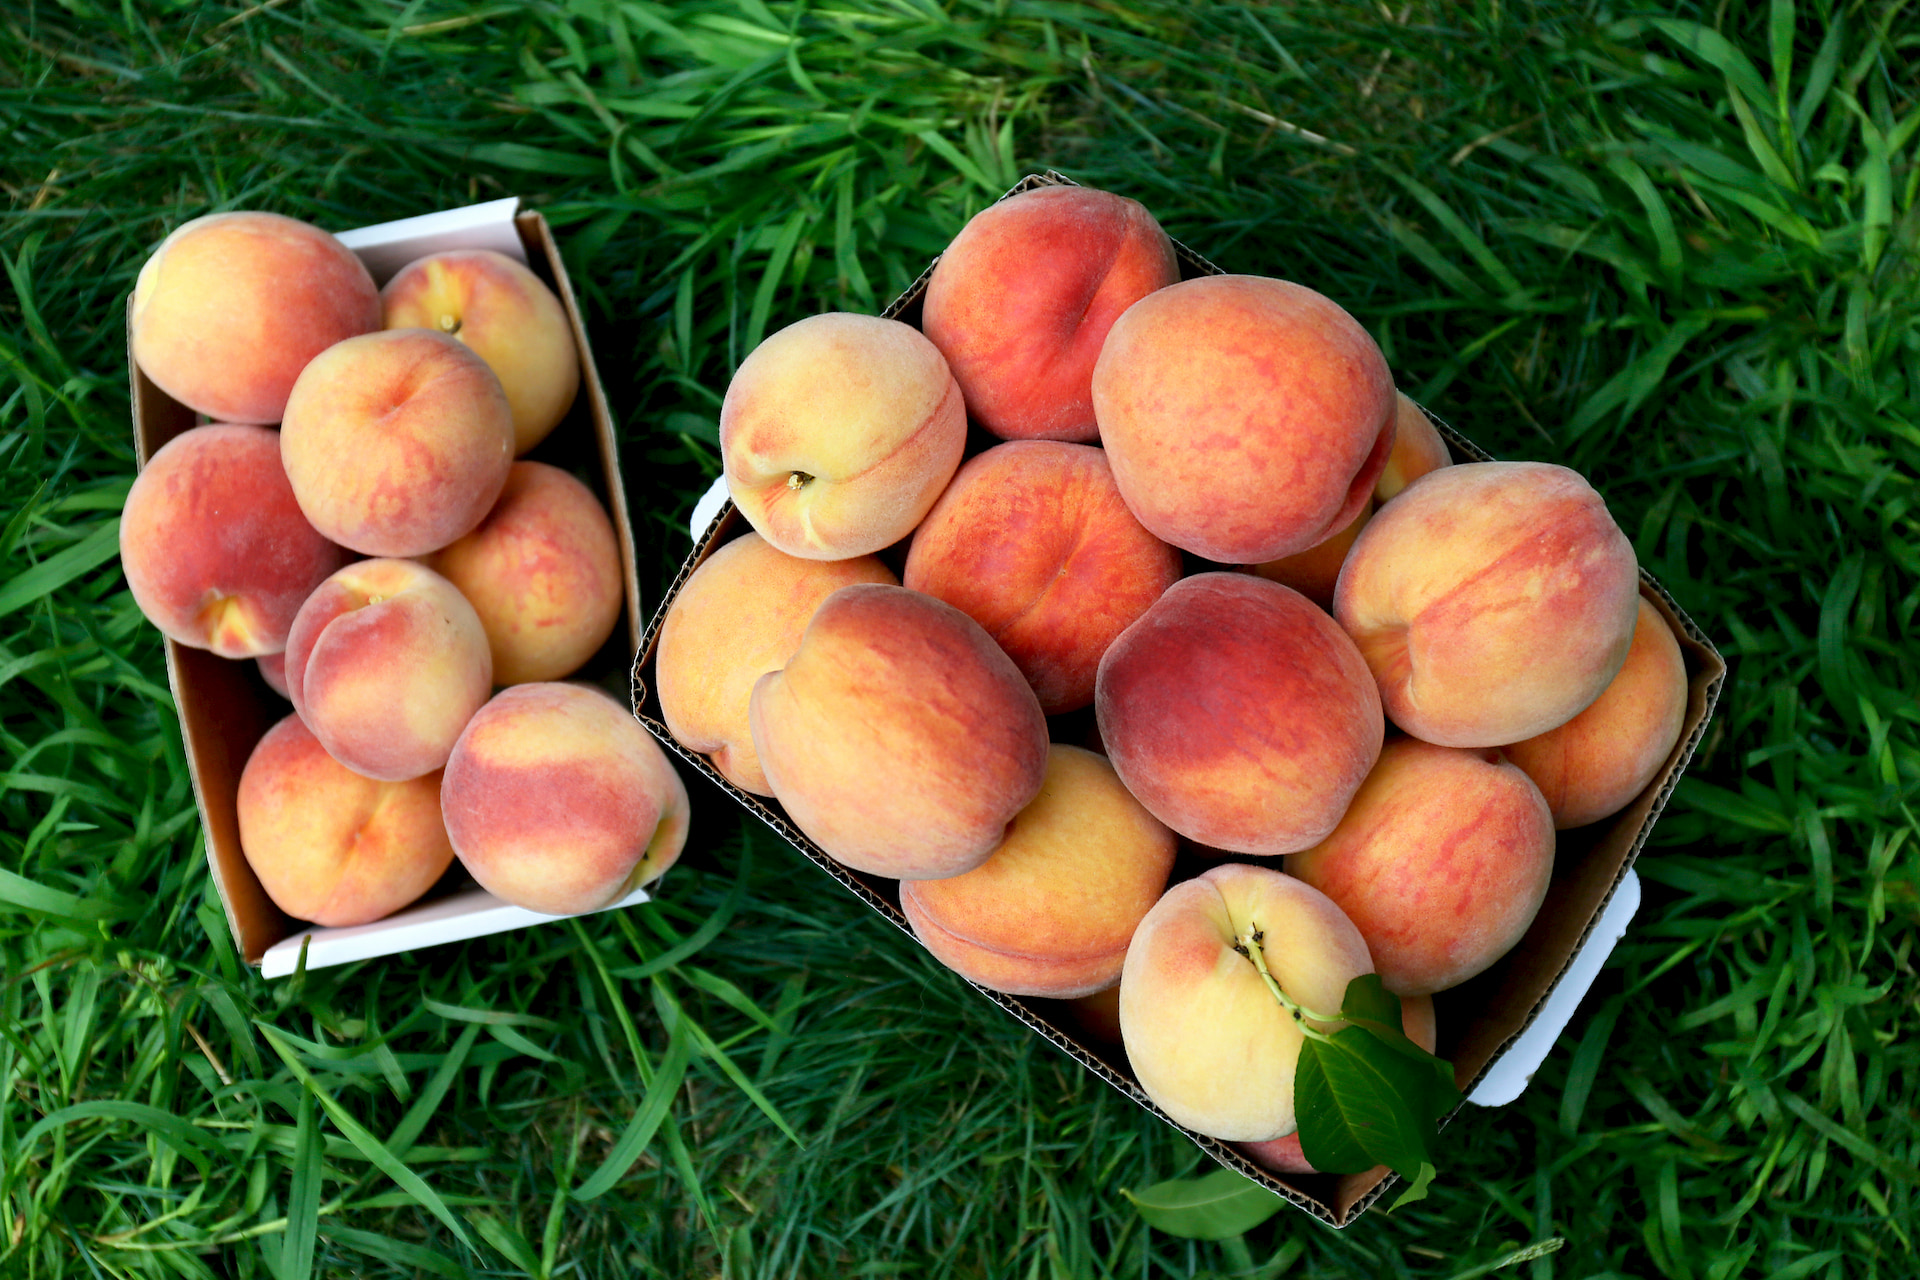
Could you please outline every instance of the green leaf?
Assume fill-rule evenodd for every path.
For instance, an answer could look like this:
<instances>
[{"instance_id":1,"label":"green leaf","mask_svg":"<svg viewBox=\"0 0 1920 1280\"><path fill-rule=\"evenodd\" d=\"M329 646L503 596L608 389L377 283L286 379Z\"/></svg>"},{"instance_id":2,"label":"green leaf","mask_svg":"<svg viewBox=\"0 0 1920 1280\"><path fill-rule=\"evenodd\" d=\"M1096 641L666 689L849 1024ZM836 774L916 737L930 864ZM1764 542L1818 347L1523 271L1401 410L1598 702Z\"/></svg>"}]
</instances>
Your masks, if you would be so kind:
<instances>
[{"instance_id":1,"label":"green leaf","mask_svg":"<svg viewBox=\"0 0 1920 1280\"><path fill-rule=\"evenodd\" d=\"M296 1106L296 1135L288 1202L287 1225L282 1242L280 1274L284 1280L303 1280L311 1274L316 1240L321 1195L323 1142L319 1133L318 1110L312 1095L303 1092Z\"/></svg>"},{"instance_id":2,"label":"green leaf","mask_svg":"<svg viewBox=\"0 0 1920 1280\"><path fill-rule=\"evenodd\" d=\"M691 1054L693 1040L688 1019L681 1018L673 1029L665 1058L649 1085L643 1102L625 1131L597 1171L572 1193L574 1199L583 1201L595 1198L612 1188L634 1163L658 1130L685 1073Z\"/></svg>"},{"instance_id":3,"label":"green leaf","mask_svg":"<svg viewBox=\"0 0 1920 1280\"><path fill-rule=\"evenodd\" d=\"M1220 1169L1197 1179L1165 1181L1137 1191L1123 1188L1122 1192L1149 1225L1168 1234L1191 1239L1221 1240L1236 1237L1274 1215L1287 1201L1230 1169Z\"/></svg>"},{"instance_id":4,"label":"green leaf","mask_svg":"<svg viewBox=\"0 0 1920 1280\"><path fill-rule=\"evenodd\" d=\"M515 1228L489 1213L469 1214L469 1219L482 1237L512 1263L530 1276L542 1275L540 1261L529 1241Z\"/></svg>"},{"instance_id":5,"label":"green leaf","mask_svg":"<svg viewBox=\"0 0 1920 1280\"><path fill-rule=\"evenodd\" d=\"M1436 1121L1450 1102L1443 1093L1434 1071L1364 1026L1346 1026L1328 1038L1310 1037L1303 1043L1294 1087L1303 1155L1320 1171L1353 1174L1383 1163L1409 1179L1418 1177L1422 1166L1431 1163L1437 1135Z\"/></svg>"}]
</instances>

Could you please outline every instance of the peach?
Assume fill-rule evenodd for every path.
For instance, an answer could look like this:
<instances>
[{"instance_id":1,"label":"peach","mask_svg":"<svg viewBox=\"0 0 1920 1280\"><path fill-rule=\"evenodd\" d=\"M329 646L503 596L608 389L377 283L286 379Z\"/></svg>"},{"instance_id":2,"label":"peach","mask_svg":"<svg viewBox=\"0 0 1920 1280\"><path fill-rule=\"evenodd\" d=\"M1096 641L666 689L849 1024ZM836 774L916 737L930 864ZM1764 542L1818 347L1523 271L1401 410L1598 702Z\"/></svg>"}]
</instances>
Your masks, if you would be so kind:
<instances>
[{"instance_id":1,"label":"peach","mask_svg":"<svg viewBox=\"0 0 1920 1280\"><path fill-rule=\"evenodd\" d=\"M1653 780L1678 742L1686 712L1688 692L1686 665L1668 624L1649 600L1641 597L1630 648L1621 669L1596 700L1568 722L1535 737L1502 748L1504 754L1533 780L1545 796L1558 830L1592 824L1624 808Z\"/></svg>"},{"instance_id":2,"label":"peach","mask_svg":"<svg viewBox=\"0 0 1920 1280\"><path fill-rule=\"evenodd\" d=\"M257 667L264 683L275 693L284 699L291 700L285 669L285 654L283 650L278 653L260 656L256 658Z\"/></svg>"},{"instance_id":3,"label":"peach","mask_svg":"<svg viewBox=\"0 0 1920 1280\"><path fill-rule=\"evenodd\" d=\"M685 747L707 755L721 774L743 790L767 797L774 793L754 749L747 713L754 683L764 674L783 668L799 646L806 626L823 601L839 588L861 582L898 585L893 572L872 555L839 561L806 560L781 552L756 533L749 532L715 549L683 583L659 631L654 679L663 717L675 738Z\"/></svg>"},{"instance_id":4,"label":"peach","mask_svg":"<svg viewBox=\"0 0 1920 1280\"><path fill-rule=\"evenodd\" d=\"M1034 799L1042 786L1047 754L1047 725L1034 694L1012 662L976 623L951 606L918 592L885 584L855 584L838 589L817 609L787 667L760 677L750 697L749 720L754 747L774 793L795 825L831 857L858 871L906 879L935 879L968 871L989 857L1014 817Z\"/></svg>"},{"instance_id":5,"label":"peach","mask_svg":"<svg viewBox=\"0 0 1920 1280\"><path fill-rule=\"evenodd\" d=\"M974 421L1002 439L1044 439L1089 443L1098 438L1091 387L1094 364L1111 325L1134 301L1180 279L1172 243L1153 216L1136 201L1092 188L1055 186L1034 189L999 201L974 215L937 260L925 290L922 329L948 360Z\"/></svg>"},{"instance_id":6,"label":"peach","mask_svg":"<svg viewBox=\"0 0 1920 1280\"><path fill-rule=\"evenodd\" d=\"M1118 982L1130 936L1164 889L1175 855L1176 837L1128 793L1105 758L1078 747L1051 745L1040 795L1014 817L1001 844L977 868L946 879L901 882L901 906L917 937L941 962L975 983L1004 993L1065 999L1084 997Z\"/></svg>"},{"instance_id":7,"label":"peach","mask_svg":"<svg viewBox=\"0 0 1920 1280\"><path fill-rule=\"evenodd\" d=\"M903 584L949 602L980 623L1015 661L1049 715L1076 709L1092 702L1097 665L1107 646L1181 575L1180 553L1146 531L1121 500L1103 450L1087 445L1026 439L1002 444L968 459L914 533L902 576Z\"/></svg>"},{"instance_id":8,"label":"peach","mask_svg":"<svg viewBox=\"0 0 1920 1280\"><path fill-rule=\"evenodd\" d=\"M1326 896L1303 882L1268 868L1228 863L1169 889L1142 921L1127 952L1120 985L1120 1017L1127 1058L1142 1089L1176 1124L1228 1141L1265 1142L1295 1131L1294 1077L1304 1033L1268 987L1253 959L1255 948L1284 995L1306 1010L1337 1014L1350 979L1372 970L1366 945L1355 927ZM1315 1029L1331 1032L1343 1024L1313 1020Z\"/></svg>"},{"instance_id":9,"label":"peach","mask_svg":"<svg viewBox=\"0 0 1920 1280\"><path fill-rule=\"evenodd\" d=\"M1348 313L1312 289L1272 278L1230 275L1193 278L1146 295L1115 321L1095 367L1092 386L1096 415L1120 491L1141 522L1159 538L1199 556L1227 564L1258 564L1304 551L1350 525L1368 501L1394 440L1395 406L1393 381L1376 343Z\"/></svg>"},{"instance_id":10,"label":"peach","mask_svg":"<svg viewBox=\"0 0 1920 1280\"><path fill-rule=\"evenodd\" d=\"M400 780L440 769L469 719L487 701L493 677L486 635L475 610L446 578L413 561L375 558L350 564L322 583L302 607L290 632L284 668L291 702L325 748L347 767L377 779Z\"/></svg>"},{"instance_id":11,"label":"peach","mask_svg":"<svg viewBox=\"0 0 1920 1280\"><path fill-rule=\"evenodd\" d=\"M449 758L442 787L442 808L455 852L480 886L509 903L551 915L576 914L607 906L664 873L681 856L689 826L689 798L684 784L663 751L626 707L594 687L563 683L529 683L502 690L471 719Z\"/></svg>"},{"instance_id":12,"label":"peach","mask_svg":"<svg viewBox=\"0 0 1920 1280\"><path fill-rule=\"evenodd\" d=\"M1555 837L1549 808L1538 789L1520 769L1490 749L1468 750L1403 738L1388 743L1336 829L1322 843L1286 859L1286 871L1322 891L1343 909L1365 939L1384 987L1401 996L1429 994L1453 987L1488 968L1521 939L1544 900L1553 868Z\"/></svg>"},{"instance_id":13,"label":"peach","mask_svg":"<svg viewBox=\"0 0 1920 1280\"><path fill-rule=\"evenodd\" d=\"M408 557L439 550L478 526L502 490L512 459L513 432L508 403L497 379L479 356L450 336L423 329L377 331L340 342L312 360L295 383L281 428L282 456L300 506L317 528L340 544L373 557Z\"/></svg>"},{"instance_id":14,"label":"peach","mask_svg":"<svg viewBox=\"0 0 1920 1280\"><path fill-rule=\"evenodd\" d=\"M486 633L492 657L494 683L502 685L556 680L575 672L611 635L619 619L625 588L617 538L611 519L591 490L571 474L545 463L513 462L499 497L478 527L421 561L452 582L473 606Z\"/></svg>"},{"instance_id":15,"label":"peach","mask_svg":"<svg viewBox=\"0 0 1920 1280\"><path fill-rule=\"evenodd\" d=\"M1302 552L1254 566L1254 572L1260 576L1297 590L1325 610L1331 611L1333 595L1339 572L1353 544L1371 516L1372 508L1370 504L1362 508L1353 522L1326 540Z\"/></svg>"},{"instance_id":16,"label":"peach","mask_svg":"<svg viewBox=\"0 0 1920 1280\"><path fill-rule=\"evenodd\" d=\"M1379 755L1385 731L1377 691L1358 652L1332 619L1295 591L1253 575L1215 571L1182 579L1111 645L1099 667L1095 704L1099 733L1120 778L1148 809L1178 833L1214 849L1258 855L1282 854L1308 848L1330 833Z\"/></svg>"},{"instance_id":17,"label":"peach","mask_svg":"<svg viewBox=\"0 0 1920 1280\"><path fill-rule=\"evenodd\" d=\"M1429 474L1381 508L1354 544L1336 586L1334 612L1373 670L1388 717L1408 733L1437 745L1492 747L1529 738L1566 722L1596 699L1622 665L1632 637L1639 590L1635 554L1599 496L1579 474L1562 466L1531 462L1483 462L1454 465Z\"/></svg>"},{"instance_id":18,"label":"peach","mask_svg":"<svg viewBox=\"0 0 1920 1280\"><path fill-rule=\"evenodd\" d=\"M1442 436L1423 410L1403 393L1396 392L1396 431L1393 446L1375 484L1374 495L1377 502L1383 503L1394 497L1419 477L1452 463L1451 454Z\"/></svg>"},{"instance_id":19,"label":"peach","mask_svg":"<svg viewBox=\"0 0 1920 1280\"><path fill-rule=\"evenodd\" d=\"M569 318L556 294L527 265L492 250L453 250L417 260L403 268L381 289L382 328L429 328L452 336L480 355L499 379L511 409L515 456L525 455L561 421L576 397L580 379L580 363Z\"/></svg>"},{"instance_id":20,"label":"peach","mask_svg":"<svg viewBox=\"0 0 1920 1280\"><path fill-rule=\"evenodd\" d=\"M271 900L289 915L323 926L348 926L375 921L412 902L438 880L455 856L439 812L441 776L437 771L404 781L380 781L351 771L331 757L297 715L289 715L269 729L250 754L239 780L236 804L240 840L245 857Z\"/></svg>"},{"instance_id":21,"label":"peach","mask_svg":"<svg viewBox=\"0 0 1920 1280\"><path fill-rule=\"evenodd\" d=\"M879 551L906 536L927 512L960 464L966 439L964 400L940 352L918 330L898 321L847 313L828 313L801 320L766 339L737 369L723 400L719 429L725 475L730 495L755 530L778 549L806 559L843 559Z\"/></svg>"},{"instance_id":22,"label":"peach","mask_svg":"<svg viewBox=\"0 0 1920 1280\"><path fill-rule=\"evenodd\" d=\"M279 439L271 429L251 425L211 424L187 430L154 452L127 492L119 532L122 565L132 596L146 618L175 642L235 659L282 651L297 611L310 593L348 559L345 552L314 529L300 509L281 463Z\"/></svg>"},{"instance_id":23,"label":"peach","mask_svg":"<svg viewBox=\"0 0 1920 1280\"><path fill-rule=\"evenodd\" d=\"M161 243L139 272L129 310L131 357L170 397L216 421L269 425L281 420L291 389L305 364L335 343L380 327L379 294L365 266L333 236L305 222L272 213L243 211L208 215L182 224Z\"/></svg>"}]
</instances>

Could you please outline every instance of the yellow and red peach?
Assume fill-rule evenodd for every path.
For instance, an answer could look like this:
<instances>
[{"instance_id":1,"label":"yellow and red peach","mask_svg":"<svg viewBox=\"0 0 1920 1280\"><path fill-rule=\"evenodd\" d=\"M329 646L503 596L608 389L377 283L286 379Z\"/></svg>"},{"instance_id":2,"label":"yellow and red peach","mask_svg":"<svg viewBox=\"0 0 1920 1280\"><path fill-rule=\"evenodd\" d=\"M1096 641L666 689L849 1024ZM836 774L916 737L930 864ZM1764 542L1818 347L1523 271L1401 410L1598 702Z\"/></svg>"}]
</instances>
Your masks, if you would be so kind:
<instances>
[{"instance_id":1,"label":"yellow and red peach","mask_svg":"<svg viewBox=\"0 0 1920 1280\"><path fill-rule=\"evenodd\" d=\"M1451 454L1443 438L1425 412L1403 393L1396 393L1396 433L1393 447L1375 484L1374 495L1377 502L1385 503L1422 476L1452 463Z\"/></svg>"},{"instance_id":2,"label":"yellow and red peach","mask_svg":"<svg viewBox=\"0 0 1920 1280\"><path fill-rule=\"evenodd\" d=\"M438 771L403 781L379 781L351 771L331 757L297 715L289 715L272 727L255 746L240 776L235 807L242 851L270 899L287 914L322 926L348 926L376 921L413 902L441 876L455 856L441 818Z\"/></svg>"},{"instance_id":3,"label":"yellow and red peach","mask_svg":"<svg viewBox=\"0 0 1920 1280\"><path fill-rule=\"evenodd\" d=\"M1145 530L1120 498L1103 450L1088 445L1023 439L992 447L965 462L913 535L902 577L904 585L947 601L980 623L1027 677L1047 714L1057 714L1090 704L1099 662L1109 644L1181 575L1180 553Z\"/></svg>"},{"instance_id":4,"label":"yellow and red peach","mask_svg":"<svg viewBox=\"0 0 1920 1280\"><path fill-rule=\"evenodd\" d=\"M546 463L514 462L500 496L477 527L448 546L421 559L454 584L473 606L488 637L496 685L551 681L572 674L610 637L619 619L625 587L613 522L591 490L569 473Z\"/></svg>"},{"instance_id":5,"label":"yellow and red peach","mask_svg":"<svg viewBox=\"0 0 1920 1280\"><path fill-rule=\"evenodd\" d=\"M1190 279L1147 295L1115 321L1093 372L1093 399L1102 437L1121 493L1143 524L1159 538L1199 556L1229 564L1258 564L1304 551L1347 527L1366 504L1394 441L1395 407L1393 382L1377 344L1347 312L1311 289L1273 278L1227 275Z\"/></svg>"},{"instance_id":6,"label":"yellow and red peach","mask_svg":"<svg viewBox=\"0 0 1920 1280\"><path fill-rule=\"evenodd\" d=\"M1215 571L1177 582L1111 646L1100 664L1095 705L1100 736L1121 779L1151 812L1181 835L1216 849L1260 856L1307 849L1330 833L1379 755L1385 731L1377 691L1360 655L1330 617L1294 590L1252 575Z\"/></svg>"},{"instance_id":7,"label":"yellow and red peach","mask_svg":"<svg viewBox=\"0 0 1920 1280\"><path fill-rule=\"evenodd\" d=\"M349 564L322 583L302 606L289 635L285 666L290 701L327 750L349 768L377 779L400 780L440 769L469 719L487 700L492 686L492 666L485 633L474 609L448 580L415 561L374 558Z\"/></svg>"},{"instance_id":8,"label":"yellow and red peach","mask_svg":"<svg viewBox=\"0 0 1920 1280\"><path fill-rule=\"evenodd\" d=\"M721 774L743 790L766 797L774 794L753 747L747 712L754 683L764 674L782 669L799 647L804 630L822 602L838 588L863 582L897 585L897 578L878 558L868 555L840 561L806 560L781 552L756 533L749 532L715 549L688 577L677 594L658 634L654 680L663 718L677 741L691 750L706 754Z\"/></svg>"},{"instance_id":9,"label":"yellow and red peach","mask_svg":"<svg viewBox=\"0 0 1920 1280\"><path fill-rule=\"evenodd\" d=\"M1143 205L1112 193L1084 187L1041 187L1000 201L975 214L937 260L925 290L922 330L947 358L974 421L1000 438L1091 442L1098 437L1090 386L1095 362L1112 323L1139 298L1179 280L1179 266L1170 239Z\"/></svg>"},{"instance_id":10,"label":"yellow and red peach","mask_svg":"<svg viewBox=\"0 0 1920 1280\"><path fill-rule=\"evenodd\" d=\"M1564 723L1595 700L1620 668L1632 638L1639 589L1635 554L1599 496L1578 473L1561 466L1530 461L1457 464L1431 473L1379 509L1355 543L1336 585L1334 612L1373 670L1388 717L1411 735L1445 746L1482 747L1517 742Z\"/></svg>"},{"instance_id":11,"label":"yellow and red peach","mask_svg":"<svg viewBox=\"0 0 1920 1280\"><path fill-rule=\"evenodd\" d=\"M482 359L453 338L427 329L382 330L337 343L310 362L294 386L281 427L282 458L301 508L320 531L350 549L381 558L415 556L441 549L478 525L502 490L512 459L513 433L508 403L498 381Z\"/></svg>"},{"instance_id":12,"label":"yellow and red peach","mask_svg":"<svg viewBox=\"0 0 1920 1280\"><path fill-rule=\"evenodd\" d=\"M809 559L841 559L876 552L905 537L928 511L961 462L967 421L961 393L940 353L918 330L898 321L848 313L829 313L806 318L771 335L744 360L731 381L722 405L719 431L728 493L757 532L785 553Z\"/></svg>"},{"instance_id":13,"label":"yellow and red peach","mask_svg":"<svg viewBox=\"0 0 1920 1280\"><path fill-rule=\"evenodd\" d=\"M335 343L379 328L380 309L376 285L361 262L333 236L303 221L265 212L241 211L207 215L183 224L162 242L139 272L128 313L133 361L170 397L218 422L269 424L280 421L291 389L305 364Z\"/></svg>"},{"instance_id":14,"label":"yellow and red peach","mask_svg":"<svg viewBox=\"0 0 1920 1280\"><path fill-rule=\"evenodd\" d=\"M1175 856L1176 837L1128 793L1105 758L1080 748L1052 745L1040 794L1014 817L1001 844L976 868L951 878L901 882L901 907L919 940L944 964L977 984L1008 994L1068 999L1089 995L1118 982L1130 937L1163 891Z\"/></svg>"},{"instance_id":15,"label":"yellow and red peach","mask_svg":"<svg viewBox=\"0 0 1920 1280\"><path fill-rule=\"evenodd\" d=\"M575 914L605 907L664 873L681 855L688 830L689 801L685 786L663 751L628 709L594 687L565 683L529 683L503 689L472 718L449 759L441 791L446 827L460 860L481 886L504 901L549 915Z\"/></svg>"},{"instance_id":16,"label":"yellow and red peach","mask_svg":"<svg viewBox=\"0 0 1920 1280\"><path fill-rule=\"evenodd\" d=\"M981 864L1001 841L1007 825L1040 791L1047 755L1047 722L1031 689L1006 654L966 614L929 596L897 586L859 583L836 590L817 610L786 668L760 677L750 698L750 725L756 754L789 819L831 857L858 871L905 879L930 879L959 874Z\"/></svg>"},{"instance_id":17,"label":"yellow and red peach","mask_svg":"<svg viewBox=\"0 0 1920 1280\"><path fill-rule=\"evenodd\" d=\"M411 262L387 282L380 294L384 329L427 328L449 334L480 355L498 377L511 408L516 456L525 455L561 421L577 395L581 369L570 322L557 295L527 265L492 250L453 250Z\"/></svg>"}]
</instances>

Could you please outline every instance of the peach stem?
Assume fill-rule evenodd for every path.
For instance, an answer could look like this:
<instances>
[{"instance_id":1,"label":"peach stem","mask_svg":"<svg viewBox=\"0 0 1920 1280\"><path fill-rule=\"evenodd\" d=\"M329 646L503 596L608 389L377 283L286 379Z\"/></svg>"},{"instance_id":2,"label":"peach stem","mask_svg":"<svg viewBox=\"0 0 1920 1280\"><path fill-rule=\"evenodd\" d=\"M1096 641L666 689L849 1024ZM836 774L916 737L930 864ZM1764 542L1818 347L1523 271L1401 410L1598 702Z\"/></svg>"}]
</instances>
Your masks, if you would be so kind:
<instances>
[{"instance_id":1,"label":"peach stem","mask_svg":"<svg viewBox=\"0 0 1920 1280\"><path fill-rule=\"evenodd\" d=\"M1331 1042L1332 1037L1312 1027L1307 1019L1325 1023L1339 1022L1338 1014L1331 1016L1306 1008L1286 996L1276 979L1271 975L1264 958L1263 946L1264 932L1254 925L1245 935L1236 937L1234 949L1249 958L1278 1003L1293 1017L1303 1034L1312 1039Z\"/></svg>"}]
</instances>

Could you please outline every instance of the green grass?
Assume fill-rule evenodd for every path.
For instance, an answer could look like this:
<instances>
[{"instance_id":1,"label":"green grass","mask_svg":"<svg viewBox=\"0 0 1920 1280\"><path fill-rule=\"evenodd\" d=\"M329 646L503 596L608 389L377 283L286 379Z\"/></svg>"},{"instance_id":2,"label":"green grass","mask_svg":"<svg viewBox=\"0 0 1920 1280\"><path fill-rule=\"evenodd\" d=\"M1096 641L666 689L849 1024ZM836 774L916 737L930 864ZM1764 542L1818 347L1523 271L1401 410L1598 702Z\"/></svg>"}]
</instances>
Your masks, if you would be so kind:
<instances>
[{"instance_id":1,"label":"green grass","mask_svg":"<svg viewBox=\"0 0 1920 1280\"><path fill-rule=\"evenodd\" d=\"M1920 17L1903 4L1566 5L1501 3L1255 7L1036 0L455 4L446 0L120 6L73 0L0 12L0 261L0 741L0 1275L1160 1276L1901 1277L1917 1272L1920 667L1920 495ZM1187 1242L1147 1228L1121 1191L1205 1170L1199 1153L983 1002L710 790L697 790L694 847L655 906L268 984L237 963L211 891L156 636L134 610L115 560L115 517L133 470L121 309L138 264L171 225L213 208L266 207L338 228L518 192L556 223L621 429L649 605L683 557L685 512L716 469L715 408L731 367L771 328L822 308L879 309L982 203L1043 166L1142 199L1181 240L1230 269L1299 278L1344 302L1379 336L1404 388L1498 456L1567 460L1594 479L1649 568L1720 645L1732 668L1711 735L1639 864L1648 901L1580 1014L1519 1103L1455 1120L1431 1198L1337 1233L1290 1209L1229 1242Z\"/></svg>"}]
</instances>

